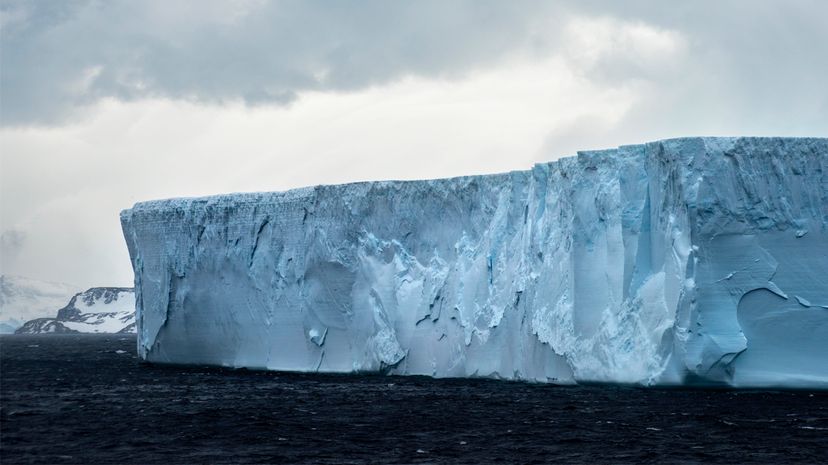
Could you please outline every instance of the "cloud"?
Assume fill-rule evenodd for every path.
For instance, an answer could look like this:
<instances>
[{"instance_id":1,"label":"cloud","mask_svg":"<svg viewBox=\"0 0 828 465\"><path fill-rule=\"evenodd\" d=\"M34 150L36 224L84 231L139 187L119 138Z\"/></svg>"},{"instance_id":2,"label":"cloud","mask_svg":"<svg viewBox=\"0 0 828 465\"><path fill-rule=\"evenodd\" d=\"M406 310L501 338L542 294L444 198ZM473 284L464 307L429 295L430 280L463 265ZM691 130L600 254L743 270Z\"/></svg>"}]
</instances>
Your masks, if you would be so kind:
<instances>
[{"instance_id":1,"label":"cloud","mask_svg":"<svg viewBox=\"0 0 828 465\"><path fill-rule=\"evenodd\" d=\"M0 125L9 126L77 123L96 102L109 97L124 101L164 98L219 105L240 102L252 107L290 105L309 92L352 92L412 77L459 80L521 54L542 59L555 54L564 55L583 78L609 86L639 86L655 98L685 105L680 111L697 118L712 105L718 117L731 121L746 117L786 131L805 121L811 127L828 116L828 95L823 82L828 66L823 44L828 43L828 31L822 19L828 15L828 3L817 0L753 2L749 7L740 1L667 2L590 0L576 2L529 0L511 2L455 0L329 2L321 0L192 0L148 2L75 0L44 2L9 0L0 5L0 84Z\"/></svg>"},{"instance_id":2,"label":"cloud","mask_svg":"<svg viewBox=\"0 0 828 465\"><path fill-rule=\"evenodd\" d=\"M564 28L562 48L568 60L588 79L606 84L621 83L631 80L652 80L669 78L679 68L687 50L686 38L676 30L665 29L639 21L624 21L611 17L594 17L582 16L572 18Z\"/></svg>"},{"instance_id":3,"label":"cloud","mask_svg":"<svg viewBox=\"0 0 828 465\"><path fill-rule=\"evenodd\" d=\"M824 18L828 17L828 3L818 0L765 1L746 3L734 0L673 3L636 0L621 3L596 0L583 2L581 13L587 16L600 15L624 22L639 22L681 34L684 41L682 59L671 68L674 73L655 79L657 85L648 89L654 100L679 106L671 107L674 120L671 124L686 123L701 118L719 119L721 127L738 122L761 126L763 130L775 128L780 134L803 129L813 131L826 125L817 122L827 120L828 88L822 83L828 72L828 55L825 51L828 35ZM626 77L626 70L617 73L607 72L605 78ZM651 104L641 108L652 110Z\"/></svg>"},{"instance_id":4,"label":"cloud","mask_svg":"<svg viewBox=\"0 0 828 465\"><path fill-rule=\"evenodd\" d=\"M310 92L288 107L247 107L240 103L217 106L165 99L147 99L130 103L108 98L93 106L94 117L71 125L0 129L0 223L30 232L16 262L7 264L10 272L36 278L89 286L110 284L129 285L132 274L118 219L118 212L141 200L245 191L272 191L310 185L378 179L416 179L500 172L531 167L549 127L572 124L584 115L602 115L614 121L627 111L635 97L626 91L605 90L577 77L560 59L511 61L505 66L482 71L462 80L444 81L409 77L393 84L346 93ZM553 152L545 159L553 159L572 152ZM592 143L577 145L573 139L572 148L598 147ZM555 76L555 85L549 85L549 76Z\"/></svg>"},{"instance_id":5,"label":"cloud","mask_svg":"<svg viewBox=\"0 0 828 465\"><path fill-rule=\"evenodd\" d=\"M579 3L578 14L567 25L562 50L571 65L582 77L598 86L625 90L635 96L635 102L622 117L612 121L603 118L591 137L584 137L585 125L551 127L544 147L571 146L576 141L592 140L600 144L635 143L645 140L692 135L743 135L828 136L828 87L822 82L828 73L828 56L825 52L828 34L823 18L828 17L828 3L812 0L745 2L733 1L668 3L643 1L618 2L587 0Z\"/></svg>"},{"instance_id":6,"label":"cloud","mask_svg":"<svg viewBox=\"0 0 828 465\"><path fill-rule=\"evenodd\" d=\"M26 2L5 0L0 7L0 231L25 231L25 240L3 238L3 270L38 278L89 285L130 284L131 274L117 218L118 211L140 200L238 191L279 190L306 185L389 178L416 179L522 169L578 151L687 135L828 135L828 61L826 57L828 2L806 0L751 2L722 1L674 2L583 0L578 2L429 0L415 2L229 1L100 1Z\"/></svg>"},{"instance_id":7,"label":"cloud","mask_svg":"<svg viewBox=\"0 0 828 465\"><path fill-rule=\"evenodd\" d=\"M27 235L22 231L17 229L9 229L0 233L0 262L7 263L14 261L17 257L24 244Z\"/></svg>"},{"instance_id":8,"label":"cloud","mask_svg":"<svg viewBox=\"0 0 828 465\"><path fill-rule=\"evenodd\" d=\"M306 91L349 91L385 84L406 76L457 77L494 62L554 28L553 4L538 0L512 2L459 0L451 1L390 2L379 0L354 2L300 1L111 1L103 2L74 0L63 2L4 2L2 8L2 58L0 95L3 105L0 121L4 125L57 124L77 115L77 110L108 96L126 101L159 97L210 103L241 101L251 105L285 105Z\"/></svg>"}]
</instances>

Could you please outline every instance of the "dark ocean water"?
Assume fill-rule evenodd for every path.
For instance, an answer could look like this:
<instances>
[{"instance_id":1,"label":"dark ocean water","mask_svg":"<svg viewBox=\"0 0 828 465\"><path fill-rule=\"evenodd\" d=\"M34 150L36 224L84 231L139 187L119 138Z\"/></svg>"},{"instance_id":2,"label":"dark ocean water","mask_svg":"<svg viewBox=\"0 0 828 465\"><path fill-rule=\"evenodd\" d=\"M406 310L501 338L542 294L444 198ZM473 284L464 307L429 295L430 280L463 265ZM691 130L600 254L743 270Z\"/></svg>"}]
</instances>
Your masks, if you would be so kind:
<instances>
[{"instance_id":1,"label":"dark ocean water","mask_svg":"<svg viewBox=\"0 0 828 465\"><path fill-rule=\"evenodd\" d=\"M134 336L0 336L0 464L21 463L457 463L828 463L828 392L811 392L662 390L604 386L570 387L478 380L436 380L418 377L308 375L199 368L159 367L137 362Z\"/></svg>"}]
</instances>

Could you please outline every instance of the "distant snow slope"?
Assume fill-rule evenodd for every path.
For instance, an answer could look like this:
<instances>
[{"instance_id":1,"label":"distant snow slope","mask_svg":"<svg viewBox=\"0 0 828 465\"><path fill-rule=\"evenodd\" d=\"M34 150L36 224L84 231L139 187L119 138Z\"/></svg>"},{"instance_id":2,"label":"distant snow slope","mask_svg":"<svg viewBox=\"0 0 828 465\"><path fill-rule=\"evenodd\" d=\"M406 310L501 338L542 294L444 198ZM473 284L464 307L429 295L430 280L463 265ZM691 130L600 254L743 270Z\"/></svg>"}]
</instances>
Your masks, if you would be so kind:
<instances>
[{"instance_id":1,"label":"distant snow slope","mask_svg":"<svg viewBox=\"0 0 828 465\"><path fill-rule=\"evenodd\" d=\"M15 332L26 334L79 332L84 333L135 333L135 303L134 290L130 288L106 287L97 287L78 293L64 306L57 311L57 316L53 318L40 318L28 321Z\"/></svg>"},{"instance_id":2,"label":"distant snow slope","mask_svg":"<svg viewBox=\"0 0 828 465\"><path fill-rule=\"evenodd\" d=\"M54 315L57 309L62 308L73 295L80 291L80 287L68 284L43 281L19 276L0 275L0 334L13 333L27 321L37 318L45 317Z\"/></svg>"}]
</instances>

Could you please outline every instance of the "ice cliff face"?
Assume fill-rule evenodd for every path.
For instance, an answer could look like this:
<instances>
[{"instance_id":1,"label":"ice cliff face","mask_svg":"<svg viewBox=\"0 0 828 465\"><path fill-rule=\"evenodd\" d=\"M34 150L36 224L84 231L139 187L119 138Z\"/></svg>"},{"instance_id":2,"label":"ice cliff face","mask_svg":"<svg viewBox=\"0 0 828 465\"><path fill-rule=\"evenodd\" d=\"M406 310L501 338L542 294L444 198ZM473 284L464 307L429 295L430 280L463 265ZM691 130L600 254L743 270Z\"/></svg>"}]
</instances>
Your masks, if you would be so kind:
<instances>
[{"instance_id":1,"label":"ice cliff face","mask_svg":"<svg viewBox=\"0 0 828 465\"><path fill-rule=\"evenodd\" d=\"M68 303L57 311L57 316L53 318L38 318L27 322L15 331L19 334L70 333L135 333L135 305L134 290L130 288L104 287L97 287L75 294Z\"/></svg>"},{"instance_id":2,"label":"ice cliff face","mask_svg":"<svg viewBox=\"0 0 828 465\"><path fill-rule=\"evenodd\" d=\"M139 356L149 361L324 372L379 371L447 377L481 376L571 383L588 381L657 384L723 384L737 386L828 386L828 139L730 138L687 138L586 153L506 174L411 182L375 182L299 189L281 193L242 194L140 203L120 215L135 273Z\"/></svg>"}]
</instances>

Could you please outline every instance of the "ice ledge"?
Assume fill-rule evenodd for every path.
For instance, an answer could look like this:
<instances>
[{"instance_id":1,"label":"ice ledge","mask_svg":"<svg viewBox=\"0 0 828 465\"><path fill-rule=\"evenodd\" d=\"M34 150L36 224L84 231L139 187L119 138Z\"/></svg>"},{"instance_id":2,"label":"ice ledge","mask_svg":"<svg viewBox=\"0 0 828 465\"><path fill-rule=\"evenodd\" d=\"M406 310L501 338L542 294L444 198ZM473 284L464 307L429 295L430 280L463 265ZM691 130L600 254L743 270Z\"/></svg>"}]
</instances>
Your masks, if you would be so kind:
<instances>
[{"instance_id":1,"label":"ice ledge","mask_svg":"<svg viewBox=\"0 0 828 465\"><path fill-rule=\"evenodd\" d=\"M120 214L135 273L139 355L150 362L197 363L304 371L372 371L439 376L483 376L569 383L585 381L629 383L796 387L828 387L828 241L828 138L683 138L588 152L511 173L421 181L382 181L298 189L279 193L258 193L142 202Z\"/></svg>"}]
</instances>

